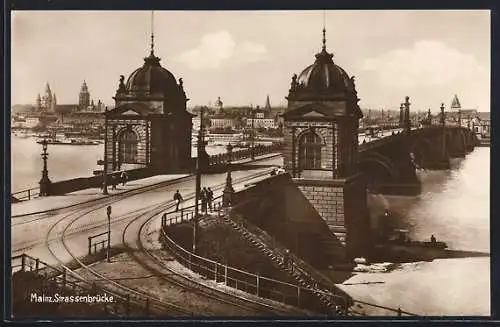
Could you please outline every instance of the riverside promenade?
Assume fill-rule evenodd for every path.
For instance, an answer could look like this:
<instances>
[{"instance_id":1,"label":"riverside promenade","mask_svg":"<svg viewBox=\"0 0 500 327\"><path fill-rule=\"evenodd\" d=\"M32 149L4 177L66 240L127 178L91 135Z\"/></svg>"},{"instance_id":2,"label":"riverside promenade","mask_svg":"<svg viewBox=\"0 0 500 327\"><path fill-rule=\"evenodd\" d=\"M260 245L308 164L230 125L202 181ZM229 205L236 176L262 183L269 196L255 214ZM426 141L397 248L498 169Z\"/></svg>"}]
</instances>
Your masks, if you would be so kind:
<instances>
[{"instance_id":1,"label":"riverside promenade","mask_svg":"<svg viewBox=\"0 0 500 327\"><path fill-rule=\"evenodd\" d=\"M112 206L113 210L111 217L111 246L118 246L122 243L121 234L128 221L134 217L151 211L158 207L172 205L174 192L178 189L186 201L182 205L189 205L194 197L195 187L195 175L161 175L129 182L124 186L120 184L115 191L109 188L109 196L102 195L102 190L96 188L83 190L61 196L42 197L18 203L12 204L12 218L11 222L12 238L12 255L25 253L51 264L59 264L87 254L87 237L108 231L108 224L106 217L106 206ZM282 157L278 154L269 154L264 156L257 157L253 163L249 159L234 162L235 168L232 174L236 189L241 188L253 178L260 176L267 176L273 166L281 165ZM222 192L227 174L223 173L207 174L201 176L201 187L211 187L218 196ZM71 248L71 255L66 249Z\"/></svg>"},{"instance_id":2,"label":"riverside promenade","mask_svg":"<svg viewBox=\"0 0 500 327\"><path fill-rule=\"evenodd\" d=\"M126 185L118 184L115 191L108 185L108 191L109 195L102 195L102 189L96 188L90 188L65 194L60 196L39 197L29 200L11 204L11 212L12 218L34 215L49 211L63 209L85 203L89 203L93 201L107 197L114 196L160 184L173 185L179 182L193 179L193 191L194 189L194 174L173 174L171 175L159 175L137 180L127 182ZM279 153L272 153L256 157L254 163L257 165L282 165L282 158ZM232 165L249 165L253 161L249 158L245 159L232 161ZM223 175L219 182L223 183L225 174L212 174L215 175ZM267 160L273 158L272 162Z\"/></svg>"}]
</instances>

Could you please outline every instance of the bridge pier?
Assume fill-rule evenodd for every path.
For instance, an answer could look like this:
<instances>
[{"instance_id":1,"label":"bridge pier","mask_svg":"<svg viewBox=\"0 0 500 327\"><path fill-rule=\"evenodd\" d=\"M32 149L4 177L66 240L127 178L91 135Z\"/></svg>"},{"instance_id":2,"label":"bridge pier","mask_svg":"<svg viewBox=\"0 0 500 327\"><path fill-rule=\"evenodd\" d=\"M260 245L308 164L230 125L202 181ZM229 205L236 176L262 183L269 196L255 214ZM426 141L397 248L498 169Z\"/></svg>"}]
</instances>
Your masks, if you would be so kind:
<instances>
[{"instance_id":1,"label":"bridge pier","mask_svg":"<svg viewBox=\"0 0 500 327\"><path fill-rule=\"evenodd\" d=\"M421 192L421 182L416 182L414 183L384 183L371 185L368 190L374 193L380 193L386 195L412 196L419 195Z\"/></svg>"},{"instance_id":2,"label":"bridge pier","mask_svg":"<svg viewBox=\"0 0 500 327\"><path fill-rule=\"evenodd\" d=\"M449 167L451 167L449 158L441 158L443 159L432 161L426 162L421 165L421 168L432 170L446 170L451 168Z\"/></svg>"},{"instance_id":3,"label":"bridge pier","mask_svg":"<svg viewBox=\"0 0 500 327\"><path fill-rule=\"evenodd\" d=\"M307 179L295 178L294 183L323 219L334 236L336 240L340 241L341 245L331 246L325 242L323 250L329 252L332 256L332 263L349 262L356 256L365 255L371 244L371 233L367 202L366 185L361 175L353 175L347 178L331 179Z\"/></svg>"}]
</instances>

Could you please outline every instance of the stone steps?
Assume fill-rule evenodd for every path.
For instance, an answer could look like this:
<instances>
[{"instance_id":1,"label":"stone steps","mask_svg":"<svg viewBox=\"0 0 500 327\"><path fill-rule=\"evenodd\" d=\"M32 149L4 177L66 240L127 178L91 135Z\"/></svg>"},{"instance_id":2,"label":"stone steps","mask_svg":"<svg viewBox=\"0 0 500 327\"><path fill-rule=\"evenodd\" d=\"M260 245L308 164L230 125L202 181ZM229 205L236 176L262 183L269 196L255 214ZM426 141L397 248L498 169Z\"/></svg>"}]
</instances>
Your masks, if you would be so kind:
<instances>
[{"instance_id":1,"label":"stone steps","mask_svg":"<svg viewBox=\"0 0 500 327\"><path fill-rule=\"evenodd\" d=\"M320 284L310 276L305 274L301 271L297 271L297 269L291 269L291 267L284 264L281 258L284 256L279 250L271 248L257 237L257 236L250 232L245 228L226 216L223 216L223 221L227 223L233 228L240 233L240 234L263 254L267 256L274 264L289 275L298 282L298 284L307 289L311 290L318 298L321 303L326 306L334 309L338 306L329 299L332 297L317 291L315 286ZM298 260L294 260L294 263L297 264Z\"/></svg>"}]
</instances>

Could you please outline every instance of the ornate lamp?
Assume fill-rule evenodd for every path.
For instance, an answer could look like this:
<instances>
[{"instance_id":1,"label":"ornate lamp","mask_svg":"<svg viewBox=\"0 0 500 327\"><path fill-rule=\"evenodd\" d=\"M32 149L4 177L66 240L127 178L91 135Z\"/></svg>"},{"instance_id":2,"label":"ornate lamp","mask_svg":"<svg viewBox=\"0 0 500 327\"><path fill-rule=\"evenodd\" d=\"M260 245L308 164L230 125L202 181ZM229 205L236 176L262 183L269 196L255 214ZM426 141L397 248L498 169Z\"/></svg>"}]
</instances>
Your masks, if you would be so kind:
<instances>
[{"instance_id":1,"label":"ornate lamp","mask_svg":"<svg viewBox=\"0 0 500 327\"><path fill-rule=\"evenodd\" d=\"M232 150L233 146L229 143L227 146L228 159L227 166L227 172L226 183L225 187L223 191L223 207L227 207L231 206L233 199L234 189L232 185L231 168Z\"/></svg>"},{"instance_id":2,"label":"ornate lamp","mask_svg":"<svg viewBox=\"0 0 500 327\"><path fill-rule=\"evenodd\" d=\"M45 139L41 142L43 151L41 155L43 160L43 165L42 176L40 182L39 181L40 187L40 196L46 196L50 195L50 186L51 182L48 176L47 163L48 154L47 152L48 142L46 138L43 138Z\"/></svg>"}]
</instances>

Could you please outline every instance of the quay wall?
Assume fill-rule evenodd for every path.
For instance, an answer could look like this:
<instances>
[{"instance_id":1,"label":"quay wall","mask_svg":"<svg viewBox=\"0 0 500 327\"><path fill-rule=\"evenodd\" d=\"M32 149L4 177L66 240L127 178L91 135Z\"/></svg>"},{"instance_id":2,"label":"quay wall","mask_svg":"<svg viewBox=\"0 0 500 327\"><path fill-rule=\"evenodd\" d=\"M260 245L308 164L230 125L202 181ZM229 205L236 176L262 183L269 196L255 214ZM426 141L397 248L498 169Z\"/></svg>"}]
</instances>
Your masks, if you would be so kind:
<instances>
[{"instance_id":1,"label":"quay wall","mask_svg":"<svg viewBox=\"0 0 500 327\"><path fill-rule=\"evenodd\" d=\"M103 180L103 175L99 175L85 178L77 178L63 181L55 182L50 185L50 195L62 195L73 192L89 188L100 188L102 184ZM148 168L137 168L139 169L128 170L127 173L129 181L141 179L153 176L154 172ZM111 175L107 175L107 179L108 187L112 180ZM119 172L114 174L119 177Z\"/></svg>"}]
</instances>

